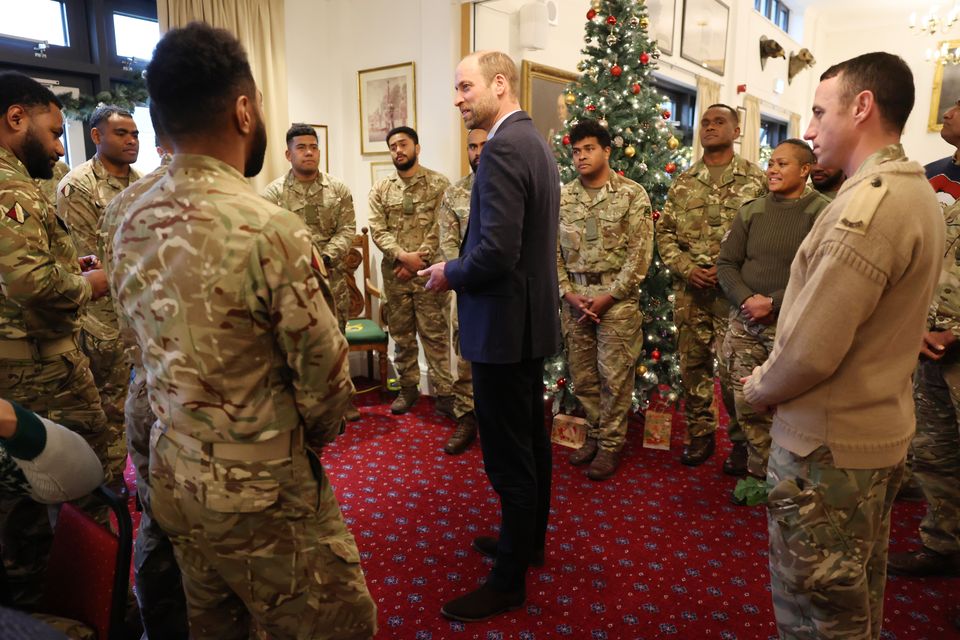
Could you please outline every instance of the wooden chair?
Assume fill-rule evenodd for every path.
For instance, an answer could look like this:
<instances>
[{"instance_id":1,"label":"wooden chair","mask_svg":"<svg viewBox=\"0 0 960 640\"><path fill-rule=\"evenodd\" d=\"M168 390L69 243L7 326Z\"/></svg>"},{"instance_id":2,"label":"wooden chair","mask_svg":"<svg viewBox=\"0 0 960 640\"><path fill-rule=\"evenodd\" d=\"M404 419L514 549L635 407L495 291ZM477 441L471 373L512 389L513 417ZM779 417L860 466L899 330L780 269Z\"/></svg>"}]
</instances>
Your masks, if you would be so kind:
<instances>
[{"instance_id":1,"label":"wooden chair","mask_svg":"<svg viewBox=\"0 0 960 640\"><path fill-rule=\"evenodd\" d=\"M382 300L382 293L370 280L370 261L369 230L365 227L354 237L351 248L344 259L344 266L347 275L346 279L350 292L350 319L346 326L346 336L350 351L367 351L367 373L372 379L373 373L373 353L377 352L378 358L381 392L387 393L387 354L388 340L383 303L380 304L379 318L374 321L373 306L373 297ZM363 291L357 286L354 272L362 265Z\"/></svg>"}]
</instances>

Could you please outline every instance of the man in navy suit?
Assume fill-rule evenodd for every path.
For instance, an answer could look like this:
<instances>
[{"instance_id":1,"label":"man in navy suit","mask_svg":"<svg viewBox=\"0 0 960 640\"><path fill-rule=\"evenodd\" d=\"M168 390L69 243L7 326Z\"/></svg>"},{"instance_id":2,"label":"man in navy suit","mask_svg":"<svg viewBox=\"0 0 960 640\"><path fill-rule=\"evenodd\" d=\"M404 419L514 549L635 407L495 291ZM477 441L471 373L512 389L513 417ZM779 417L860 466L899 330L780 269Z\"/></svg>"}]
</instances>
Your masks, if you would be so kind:
<instances>
[{"instance_id":1,"label":"man in navy suit","mask_svg":"<svg viewBox=\"0 0 960 640\"><path fill-rule=\"evenodd\" d=\"M481 128L490 131L471 194L471 214L459 259L433 265L419 274L430 276L427 289L457 291L462 356L472 363L475 403L486 473L501 500L502 518L499 539L482 536L474 541L473 548L496 559L491 575L482 587L444 605L441 612L449 618L464 621L481 620L521 606L525 599L525 577L529 564L542 564L550 498L551 448L544 422L543 385L543 358L557 352L559 345L558 288L556 262L560 184L555 158L526 113L520 110L515 90L518 85L516 65L507 55L499 52L477 52L463 59L456 69L456 104L468 129Z\"/></svg>"}]
</instances>

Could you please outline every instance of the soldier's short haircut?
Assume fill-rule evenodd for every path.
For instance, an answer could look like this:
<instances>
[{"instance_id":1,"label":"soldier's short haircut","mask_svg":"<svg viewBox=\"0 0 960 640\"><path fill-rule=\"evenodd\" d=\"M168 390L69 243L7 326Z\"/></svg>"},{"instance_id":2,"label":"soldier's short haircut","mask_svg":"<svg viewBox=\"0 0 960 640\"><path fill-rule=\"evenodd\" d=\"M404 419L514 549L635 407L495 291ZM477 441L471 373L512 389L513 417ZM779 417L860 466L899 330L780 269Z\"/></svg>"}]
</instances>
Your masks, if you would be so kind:
<instances>
[{"instance_id":1,"label":"soldier's short haircut","mask_svg":"<svg viewBox=\"0 0 960 640\"><path fill-rule=\"evenodd\" d=\"M570 130L569 135L571 146L589 137L595 137L601 147L606 148L611 147L611 137L608 130L593 119L585 119L580 121Z\"/></svg>"},{"instance_id":2,"label":"soldier's short haircut","mask_svg":"<svg viewBox=\"0 0 960 640\"><path fill-rule=\"evenodd\" d=\"M735 126L739 126L739 115L738 111L734 108L726 104L720 103L716 103L707 107L704 113L709 110L715 108L724 109L728 111Z\"/></svg>"},{"instance_id":3,"label":"soldier's short haircut","mask_svg":"<svg viewBox=\"0 0 960 640\"><path fill-rule=\"evenodd\" d=\"M488 86L492 83L497 74L503 75L509 88L509 95L515 98L518 85L518 73L516 64L510 56L500 51L484 51L477 54L478 65L481 73Z\"/></svg>"},{"instance_id":4,"label":"soldier's short haircut","mask_svg":"<svg viewBox=\"0 0 960 640\"><path fill-rule=\"evenodd\" d=\"M796 138L784 139L778 146L789 145L797 150L802 164L816 164L817 160L812 148L803 140Z\"/></svg>"},{"instance_id":5,"label":"soldier's short haircut","mask_svg":"<svg viewBox=\"0 0 960 640\"><path fill-rule=\"evenodd\" d=\"M318 136L314 128L308 124L302 123L293 123L287 131L286 134L286 143L289 145L294 138L300 136L311 136L318 140Z\"/></svg>"},{"instance_id":6,"label":"soldier's short haircut","mask_svg":"<svg viewBox=\"0 0 960 640\"><path fill-rule=\"evenodd\" d=\"M62 102L46 87L29 77L19 72L11 71L0 73L0 115L5 114L12 105L19 105L28 109L36 107L49 108L50 103L62 109Z\"/></svg>"},{"instance_id":7,"label":"soldier's short haircut","mask_svg":"<svg viewBox=\"0 0 960 640\"><path fill-rule=\"evenodd\" d=\"M397 126L390 130L387 134L385 139L388 145L392 137L398 134L404 134L411 138L415 145L420 143L417 132L413 128L406 126Z\"/></svg>"},{"instance_id":8,"label":"soldier's short haircut","mask_svg":"<svg viewBox=\"0 0 960 640\"><path fill-rule=\"evenodd\" d=\"M874 52L861 55L836 64L827 69L820 77L821 81L840 76L841 104L845 106L858 94L863 91L871 91L881 117L885 121L898 133L902 133L915 101L915 89L912 72L904 60L899 56L884 52Z\"/></svg>"},{"instance_id":9,"label":"soldier's short haircut","mask_svg":"<svg viewBox=\"0 0 960 640\"><path fill-rule=\"evenodd\" d=\"M115 115L132 118L132 113L116 105L100 103L94 110L88 118L88 123L91 128L98 127L101 123L106 121L111 117Z\"/></svg>"},{"instance_id":10,"label":"soldier's short haircut","mask_svg":"<svg viewBox=\"0 0 960 640\"><path fill-rule=\"evenodd\" d=\"M240 43L229 31L198 22L192 22L185 27L168 31L156 46L153 57L146 70L146 81L149 94L156 105L159 120L170 137L175 139L190 134L208 135L212 132L211 119L218 118L232 108L239 96L244 95L256 101L256 87L246 54Z\"/></svg>"}]
</instances>

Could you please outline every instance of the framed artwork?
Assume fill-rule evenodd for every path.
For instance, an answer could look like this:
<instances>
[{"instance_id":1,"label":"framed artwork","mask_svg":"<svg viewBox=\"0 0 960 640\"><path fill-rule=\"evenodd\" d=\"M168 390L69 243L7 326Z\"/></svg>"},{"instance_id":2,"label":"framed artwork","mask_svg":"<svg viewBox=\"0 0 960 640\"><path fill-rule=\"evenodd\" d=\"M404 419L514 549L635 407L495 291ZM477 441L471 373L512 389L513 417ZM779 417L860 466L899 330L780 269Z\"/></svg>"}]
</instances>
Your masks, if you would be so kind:
<instances>
[{"instance_id":1,"label":"framed artwork","mask_svg":"<svg viewBox=\"0 0 960 640\"><path fill-rule=\"evenodd\" d=\"M936 67L932 91L930 112L928 123L928 131L937 132L942 129L944 112L960 100L960 65L938 62ZM951 51L960 47L960 40L939 43L941 48L945 45Z\"/></svg>"},{"instance_id":2,"label":"framed artwork","mask_svg":"<svg viewBox=\"0 0 960 640\"><path fill-rule=\"evenodd\" d=\"M317 133L319 152L319 170L325 173L329 173L329 162L328 129L327 125L308 123Z\"/></svg>"},{"instance_id":3,"label":"framed artwork","mask_svg":"<svg viewBox=\"0 0 960 640\"><path fill-rule=\"evenodd\" d=\"M358 94L360 118L361 154L388 153L385 137L388 131L397 126L407 126L417 129L415 69L414 61L400 64L358 71Z\"/></svg>"},{"instance_id":4,"label":"framed artwork","mask_svg":"<svg viewBox=\"0 0 960 640\"><path fill-rule=\"evenodd\" d=\"M562 130L568 114L564 100L565 90L568 84L579 80L579 74L524 60L521 66L521 106L531 117L536 128L548 143L552 145L553 135Z\"/></svg>"},{"instance_id":5,"label":"framed artwork","mask_svg":"<svg viewBox=\"0 0 960 640\"><path fill-rule=\"evenodd\" d=\"M649 23L648 33L650 38L656 40L657 46L663 54L673 54L676 0L648 0L646 4Z\"/></svg>"},{"instance_id":6,"label":"framed artwork","mask_svg":"<svg viewBox=\"0 0 960 640\"><path fill-rule=\"evenodd\" d=\"M382 161L378 162L372 162L370 166L371 174L371 187L380 181L392 175L395 170L395 168L392 161Z\"/></svg>"},{"instance_id":7,"label":"framed artwork","mask_svg":"<svg viewBox=\"0 0 960 640\"><path fill-rule=\"evenodd\" d=\"M719 0L685 0L683 14L681 48L682 57L720 75L724 75L725 65L725 55L729 18L729 7Z\"/></svg>"}]
</instances>

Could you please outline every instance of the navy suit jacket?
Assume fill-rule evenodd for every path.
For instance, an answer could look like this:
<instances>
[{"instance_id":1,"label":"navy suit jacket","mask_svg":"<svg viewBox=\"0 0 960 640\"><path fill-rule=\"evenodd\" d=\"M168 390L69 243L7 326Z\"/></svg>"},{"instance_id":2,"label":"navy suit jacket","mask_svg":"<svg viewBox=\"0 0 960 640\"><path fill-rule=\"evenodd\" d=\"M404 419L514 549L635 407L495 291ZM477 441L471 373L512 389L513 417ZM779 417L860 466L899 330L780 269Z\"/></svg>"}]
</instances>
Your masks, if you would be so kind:
<instances>
[{"instance_id":1,"label":"navy suit jacket","mask_svg":"<svg viewBox=\"0 0 960 640\"><path fill-rule=\"evenodd\" d=\"M471 196L470 216L459 258L446 263L445 274L451 287L457 291L461 352L466 360L479 363L502 364L554 355L559 349L559 299L556 262L560 190L559 173L553 154L534 126L530 117L522 110L507 117L483 150Z\"/></svg>"}]
</instances>

